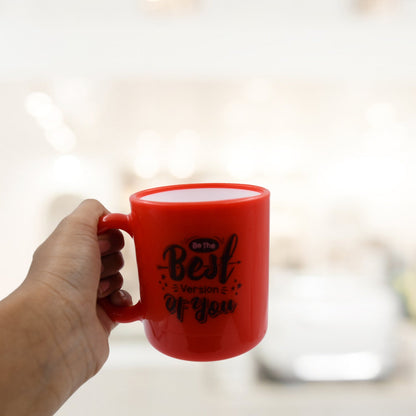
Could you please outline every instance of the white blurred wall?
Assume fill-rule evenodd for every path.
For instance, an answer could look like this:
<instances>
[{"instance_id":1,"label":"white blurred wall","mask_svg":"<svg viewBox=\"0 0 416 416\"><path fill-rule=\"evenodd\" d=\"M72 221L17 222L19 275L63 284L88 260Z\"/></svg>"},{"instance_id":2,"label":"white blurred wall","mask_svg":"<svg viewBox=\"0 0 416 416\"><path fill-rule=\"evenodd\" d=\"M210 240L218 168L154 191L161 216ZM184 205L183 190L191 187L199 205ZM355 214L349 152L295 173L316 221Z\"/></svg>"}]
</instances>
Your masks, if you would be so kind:
<instances>
[{"instance_id":1,"label":"white blurred wall","mask_svg":"<svg viewBox=\"0 0 416 416\"><path fill-rule=\"evenodd\" d=\"M0 45L2 63L0 72L8 78L59 75L81 75L95 77L153 76L160 77L201 77L205 78L255 76L266 76L302 79L340 80L363 79L370 82L377 79L414 81L416 61L412 41L416 35L415 25L416 7L413 0L322 0L311 2L304 0L289 1L279 0L240 1L200 0L124 0L116 3L109 1L66 1L56 2L45 0L3 0L0 4Z\"/></svg>"}]
</instances>

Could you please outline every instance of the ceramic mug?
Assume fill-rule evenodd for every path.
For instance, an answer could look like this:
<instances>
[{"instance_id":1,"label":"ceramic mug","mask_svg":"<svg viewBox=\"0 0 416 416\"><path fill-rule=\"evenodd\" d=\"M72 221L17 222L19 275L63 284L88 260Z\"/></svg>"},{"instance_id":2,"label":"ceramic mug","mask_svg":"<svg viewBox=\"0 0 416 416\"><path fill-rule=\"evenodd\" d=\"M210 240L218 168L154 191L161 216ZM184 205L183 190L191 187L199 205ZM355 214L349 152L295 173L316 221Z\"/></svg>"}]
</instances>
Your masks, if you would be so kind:
<instances>
[{"instance_id":1,"label":"ceramic mug","mask_svg":"<svg viewBox=\"0 0 416 416\"><path fill-rule=\"evenodd\" d=\"M125 307L114 306L106 299L98 301L113 321L120 322L143 321L145 332L150 343L158 350L172 357L194 361L211 361L229 358L246 352L259 343L266 333L268 304L269 240L269 191L261 187L241 184L213 183L168 186L140 191L130 197L131 211L129 215L111 213L101 218L98 227L98 233L111 229L121 229L128 233L134 240L139 278L140 300L136 305Z\"/></svg>"}]
</instances>

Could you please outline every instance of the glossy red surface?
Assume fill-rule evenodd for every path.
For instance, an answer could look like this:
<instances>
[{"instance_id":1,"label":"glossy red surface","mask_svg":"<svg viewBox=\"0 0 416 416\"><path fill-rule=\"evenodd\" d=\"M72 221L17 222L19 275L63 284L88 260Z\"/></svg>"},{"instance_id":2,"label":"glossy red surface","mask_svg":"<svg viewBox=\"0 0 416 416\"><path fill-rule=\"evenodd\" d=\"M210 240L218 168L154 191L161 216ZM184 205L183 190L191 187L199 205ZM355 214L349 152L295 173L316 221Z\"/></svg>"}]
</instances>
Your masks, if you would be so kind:
<instances>
[{"instance_id":1,"label":"glossy red surface","mask_svg":"<svg viewBox=\"0 0 416 416\"><path fill-rule=\"evenodd\" d=\"M139 276L141 302L131 307L116 307L105 301L100 303L112 319L118 322L129 322L142 319L149 342L161 352L177 358L198 361L220 360L244 353L258 344L265 334L267 326L269 251L269 193L266 189L249 185L225 184L194 184L157 188L136 193L130 197L131 215L110 214L102 218L99 225L99 233L111 228L119 228L129 233L134 239ZM237 188L257 191L256 195L237 199L205 202L154 202L141 199L146 195L167 190L211 187L220 188Z\"/></svg>"}]
</instances>

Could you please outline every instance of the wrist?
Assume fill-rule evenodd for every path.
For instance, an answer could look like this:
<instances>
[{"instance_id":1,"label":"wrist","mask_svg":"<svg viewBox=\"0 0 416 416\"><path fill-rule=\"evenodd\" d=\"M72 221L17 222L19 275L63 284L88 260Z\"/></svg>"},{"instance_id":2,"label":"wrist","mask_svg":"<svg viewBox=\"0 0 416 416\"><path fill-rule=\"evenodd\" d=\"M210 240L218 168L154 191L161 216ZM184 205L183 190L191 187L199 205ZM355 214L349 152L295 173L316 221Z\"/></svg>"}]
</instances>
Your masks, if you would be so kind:
<instances>
[{"instance_id":1,"label":"wrist","mask_svg":"<svg viewBox=\"0 0 416 416\"><path fill-rule=\"evenodd\" d=\"M1 329L3 341L0 342L0 360L6 365L7 371L0 375L0 387L10 391L7 402L11 407L9 411L0 412L0 414L18 415L22 414L40 415L53 414L68 397L85 381L90 377L86 357L88 350L84 344L81 325L75 326L73 320L65 309L65 305L56 303L61 301L57 296L48 296L47 292L25 284L1 303L0 312Z\"/></svg>"},{"instance_id":2,"label":"wrist","mask_svg":"<svg viewBox=\"0 0 416 416\"><path fill-rule=\"evenodd\" d=\"M85 320L82 314L71 301L71 295L64 296L57 288L52 288L42 285L37 282L25 292L25 296L29 303L28 312L33 318L32 323L35 328L40 330L43 340L42 345L50 352L56 353L56 359L60 365L59 371L65 378L71 389L75 389L92 376L94 371L90 368L92 359L90 348L85 335L88 330Z\"/></svg>"}]
</instances>

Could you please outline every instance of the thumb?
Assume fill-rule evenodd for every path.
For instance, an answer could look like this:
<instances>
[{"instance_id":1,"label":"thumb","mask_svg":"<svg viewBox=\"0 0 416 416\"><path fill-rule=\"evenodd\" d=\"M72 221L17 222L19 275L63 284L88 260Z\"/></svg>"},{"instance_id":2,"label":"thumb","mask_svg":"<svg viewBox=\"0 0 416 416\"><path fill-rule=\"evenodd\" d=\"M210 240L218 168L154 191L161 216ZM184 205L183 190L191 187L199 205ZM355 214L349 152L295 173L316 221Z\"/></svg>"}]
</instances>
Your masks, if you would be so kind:
<instances>
[{"instance_id":1,"label":"thumb","mask_svg":"<svg viewBox=\"0 0 416 416\"><path fill-rule=\"evenodd\" d=\"M92 290L96 290L100 276L101 264L101 257L98 243L97 230L97 224L100 217L109 211L98 201L90 199L84 201L69 215L62 220L53 232L47 239L35 252L29 275L35 273L38 277L43 276L41 280L52 278L54 285L64 281L78 288L87 287Z\"/></svg>"}]
</instances>

